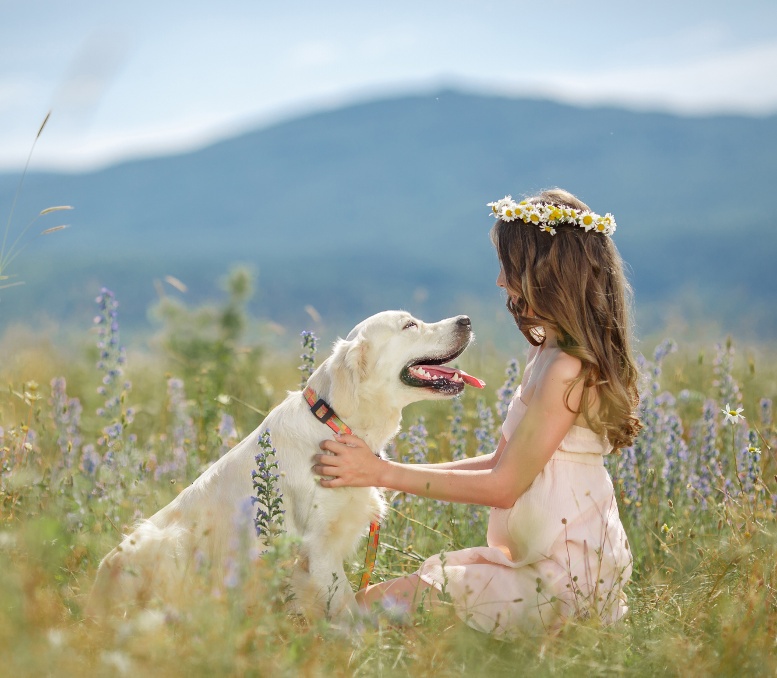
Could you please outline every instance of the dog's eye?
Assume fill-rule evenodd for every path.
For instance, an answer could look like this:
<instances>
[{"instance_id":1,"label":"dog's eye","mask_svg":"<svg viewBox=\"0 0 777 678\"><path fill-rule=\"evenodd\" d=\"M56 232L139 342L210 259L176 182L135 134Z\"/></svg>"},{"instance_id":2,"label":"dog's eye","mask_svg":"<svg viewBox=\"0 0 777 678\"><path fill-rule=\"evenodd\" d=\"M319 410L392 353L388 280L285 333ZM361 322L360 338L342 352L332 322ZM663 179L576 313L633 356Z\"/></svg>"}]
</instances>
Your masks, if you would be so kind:
<instances>
[{"instance_id":1,"label":"dog's eye","mask_svg":"<svg viewBox=\"0 0 777 678\"><path fill-rule=\"evenodd\" d=\"M417 327L417 325L413 320L409 321L404 325L403 330L409 329L412 328Z\"/></svg>"}]
</instances>

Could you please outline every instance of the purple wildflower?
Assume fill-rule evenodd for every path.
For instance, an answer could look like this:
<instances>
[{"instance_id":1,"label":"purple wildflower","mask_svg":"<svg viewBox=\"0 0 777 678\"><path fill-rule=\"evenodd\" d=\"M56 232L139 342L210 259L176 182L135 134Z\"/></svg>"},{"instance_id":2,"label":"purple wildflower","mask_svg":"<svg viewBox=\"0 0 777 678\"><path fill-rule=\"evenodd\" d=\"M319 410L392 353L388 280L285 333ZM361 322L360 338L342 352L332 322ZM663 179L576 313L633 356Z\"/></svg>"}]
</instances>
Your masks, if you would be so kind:
<instances>
[{"instance_id":1,"label":"purple wildflower","mask_svg":"<svg viewBox=\"0 0 777 678\"><path fill-rule=\"evenodd\" d=\"M167 382L167 390L168 402L167 409L171 416L170 428L171 458L156 469L155 479L169 473L174 475L186 474L189 460L187 449L196 438L196 434L192 418L189 414L189 404L185 397L184 384L181 379L170 377Z\"/></svg>"},{"instance_id":2,"label":"purple wildflower","mask_svg":"<svg viewBox=\"0 0 777 678\"><path fill-rule=\"evenodd\" d=\"M277 453L271 442L270 431L266 430L261 433L258 441L259 451L255 457L256 469L252 471L253 484L255 495L251 500L256 506L256 516L254 522L257 536L264 538L271 537L283 529L283 509L282 494L279 488L280 476L278 470Z\"/></svg>"},{"instance_id":3,"label":"purple wildflower","mask_svg":"<svg viewBox=\"0 0 777 678\"><path fill-rule=\"evenodd\" d=\"M302 374L300 387L304 389L309 378L314 371L315 357L318 339L314 333L310 331L305 331L301 332L302 344L301 364L299 369Z\"/></svg>"},{"instance_id":4,"label":"purple wildflower","mask_svg":"<svg viewBox=\"0 0 777 678\"><path fill-rule=\"evenodd\" d=\"M67 470L73 466L75 450L79 449L81 445L80 421L82 412L82 407L78 398L68 398L66 391L66 381L62 376L51 380L51 396L50 400L51 414L57 431L57 443L61 456L61 466Z\"/></svg>"},{"instance_id":5,"label":"purple wildflower","mask_svg":"<svg viewBox=\"0 0 777 678\"><path fill-rule=\"evenodd\" d=\"M474 431L474 435L478 444L476 453L477 455L488 454L494 451L497 445L497 439L495 433L497 429L494 418L493 411L486 403L483 398L479 398L477 402L477 413L480 424Z\"/></svg>"},{"instance_id":6,"label":"purple wildflower","mask_svg":"<svg viewBox=\"0 0 777 678\"><path fill-rule=\"evenodd\" d=\"M227 453L238 442L239 438L234 419L231 415L221 412L219 423L217 430L217 436L220 441L219 456L220 457Z\"/></svg>"},{"instance_id":7,"label":"purple wildflower","mask_svg":"<svg viewBox=\"0 0 777 678\"><path fill-rule=\"evenodd\" d=\"M462 459L467 457L467 444L466 435L468 430L464 423L464 406L461 398L457 397L452 403L453 415L450 432L450 440L451 458L454 460Z\"/></svg>"},{"instance_id":8,"label":"purple wildflower","mask_svg":"<svg viewBox=\"0 0 777 678\"><path fill-rule=\"evenodd\" d=\"M717 389L719 402L728 403L735 409L742 403L742 394L739 386L733 376L733 364L735 352L730 338L725 345L719 344L716 345L716 354L713 364L713 371L715 378L712 385Z\"/></svg>"},{"instance_id":9,"label":"purple wildflower","mask_svg":"<svg viewBox=\"0 0 777 678\"><path fill-rule=\"evenodd\" d=\"M699 452L694 464L689 481L689 489L692 496L696 496L700 501L702 508L706 508L713 493L713 478L719 467L720 453L717 443L718 436L717 417L717 406L714 400L708 399L704 403L701 421L697 425L695 438Z\"/></svg>"},{"instance_id":10,"label":"purple wildflower","mask_svg":"<svg viewBox=\"0 0 777 678\"><path fill-rule=\"evenodd\" d=\"M520 380L520 369L519 362L515 359L511 359L508 363L505 373L506 377L505 381L497 392L497 401L496 406L498 415L501 421L505 420L509 405L513 398Z\"/></svg>"},{"instance_id":11,"label":"purple wildflower","mask_svg":"<svg viewBox=\"0 0 777 678\"><path fill-rule=\"evenodd\" d=\"M762 398L759 403L760 419L761 426L765 429L771 427L773 414L772 413L773 404L771 399L767 398Z\"/></svg>"},{"instance_id":12,"label":"purple wildflower","mask_svg":"<svg viewBox=\"0 0 777 678\"><path fill-rule=\"evenodd\" d=\"M429 446L428 443L428 432L425 425L425 417L419 417L417 423L409 428L407 432L403 432L398 435L399 439L406 442L409 448L404 458L411 463L425 463L428 459Z\"/></svg>"},{"instance_id":13,"label":"purple wildflower","mask_svg":"<svg viewBox=\"0 0 777 678\"><path fill-rule=\"evenodd\" d=\"M88 444L83 447L79 468L84 474L94 476L102 463L102 457L97 452L93 444Z\"/></svg>"},{"instance_id":14,"label":"purple wildflower","mask_svg":"<svg viewBox=\"0 0 777 678\"><path fill-rule=\"evenodd\" d=\"M97 367L103 374L102 383L97 392L105 398L103 406L97 410L98 416L111 422L103 428L103 435L97 442L107 448L106 460L113 459L115 452L123 447L125 427L133 422L135 411L131 408L124 409L124 402L131 387L130 382L123 379L123 367L126 363L126 352L119 342L118 303L110 290L103 288L96 300L99 307L99 314L93 319L98 329L98 338L97 347L100 352Z\"/></svg>"}]
</instances>

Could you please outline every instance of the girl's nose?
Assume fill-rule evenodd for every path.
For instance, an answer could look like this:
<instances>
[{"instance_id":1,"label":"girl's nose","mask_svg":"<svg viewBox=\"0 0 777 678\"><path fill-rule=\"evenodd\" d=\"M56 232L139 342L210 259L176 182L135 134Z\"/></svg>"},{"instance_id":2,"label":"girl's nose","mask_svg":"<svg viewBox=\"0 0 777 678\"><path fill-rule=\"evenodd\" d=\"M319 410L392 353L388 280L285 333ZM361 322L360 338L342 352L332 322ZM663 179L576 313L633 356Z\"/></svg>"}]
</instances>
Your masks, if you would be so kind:
<instances>
[{"instance_id":1,"label":"girl's nose","mask_svg":"<svg viewBox=\"0 0 777 678\"><path fill-rule=\"evenodd\" d=\"M496 280L496 285L501 288L506 288L506 281L505 277L504 270L500 268L500 271Z\"/></svg>"}]
</instances>

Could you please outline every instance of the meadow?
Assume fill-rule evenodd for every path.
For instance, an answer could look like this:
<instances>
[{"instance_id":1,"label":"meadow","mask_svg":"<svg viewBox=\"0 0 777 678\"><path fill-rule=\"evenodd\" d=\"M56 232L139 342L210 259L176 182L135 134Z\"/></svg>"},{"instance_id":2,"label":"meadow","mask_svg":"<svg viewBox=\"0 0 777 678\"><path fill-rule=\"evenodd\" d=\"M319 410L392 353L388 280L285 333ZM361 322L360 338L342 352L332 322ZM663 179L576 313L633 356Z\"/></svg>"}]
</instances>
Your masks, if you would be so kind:
<instances>
[{"instance_id":1,"label":"meadow","mask_svg":"<svg viewBox=\"0 0 777 678\"><path fill-rule=\"evenodd\" d=\"M247 339L246 279L231 277L229 298L220 308L189 309L171 302L157 310L165 325L151 353L127 353L122 345L117 299L106 289L96 299L94 327L68 350L33 335L6 336L0 349L0 542L0 653L4 675L350 675L750 675L776 675L777 666L777 438L773 410L777 379L773 351L725 339L696 347L663 340L640 361L643 430L634 446L607 459L634 557L634 573L628 589L630 612L618 625L603 628L594 617L571 620L560 632L503 643L465 628L450 611L432 615L420 612L403 625L390 607L366 616L347 630L324 621L306 622L285 613L285 575L294 545L277 533L266 555L241 546L227 580L207 586L194 580L185 600L153 605L131 616L98 623L84 617L85 601L99 561L138 518L151 515L261 421L264 412L295 388L328 350L306 332L287 352ZM444 460L491 451L499 434L499 425L521 374L522 362L475 345L466 366L490 383L484 395L470 391L455 401L411 406L389 454L404 461ZM414 571L425 556L484 543L488 509L447 504L398 494L389 496L390 512L383 525L374 581ZM364 555L360 550L350 564L351 581L356 587ZM256 492L272 493L272 474L259 475Z\"/></svg>"}]
</instances>

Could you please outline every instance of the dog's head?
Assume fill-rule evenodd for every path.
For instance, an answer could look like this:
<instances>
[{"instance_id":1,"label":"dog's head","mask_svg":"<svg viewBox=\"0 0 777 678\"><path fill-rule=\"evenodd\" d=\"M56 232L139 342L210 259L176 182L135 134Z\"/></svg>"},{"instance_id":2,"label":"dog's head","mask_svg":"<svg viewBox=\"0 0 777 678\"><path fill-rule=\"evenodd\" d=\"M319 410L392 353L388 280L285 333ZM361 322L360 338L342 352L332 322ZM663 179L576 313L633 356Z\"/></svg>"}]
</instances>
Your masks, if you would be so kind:
<instances>
[{"instance_id":1,"label":"dog's head","mask_svg":"<svg viewBox=\"0 0 777 678\"><path fill-rule=\"evenodd\" d=\"M446 366L464 351L474 337L468 316L459 316L432 323L426 323L402 311L387 311L375 315L358 324L345 338L337 342L326 368L332 386L331 393L333 407L344 414L365 402L391 410L399 410L417 400L447 398L460 394L466 383L482 389L484 383L458 369Z\"/></svg>"}]
</instances>

